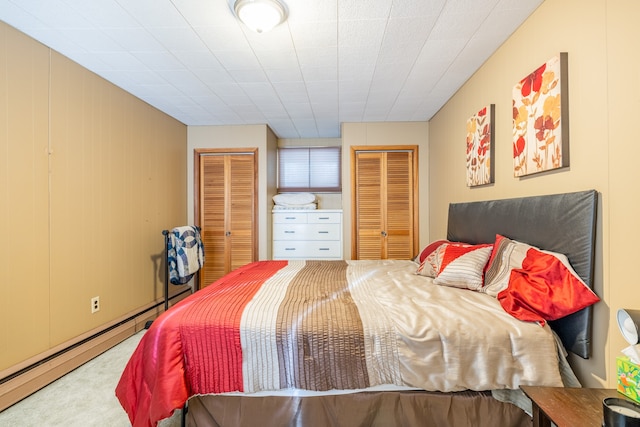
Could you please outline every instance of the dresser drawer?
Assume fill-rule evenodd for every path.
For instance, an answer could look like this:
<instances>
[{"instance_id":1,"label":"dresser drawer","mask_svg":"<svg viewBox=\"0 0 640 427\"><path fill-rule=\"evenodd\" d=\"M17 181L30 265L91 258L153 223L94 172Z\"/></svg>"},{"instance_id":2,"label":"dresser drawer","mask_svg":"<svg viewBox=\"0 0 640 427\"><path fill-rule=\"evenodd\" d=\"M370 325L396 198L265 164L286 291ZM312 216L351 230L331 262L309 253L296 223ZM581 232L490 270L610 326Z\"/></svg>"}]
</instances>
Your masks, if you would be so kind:
<instances>
[{"instance_id":1,"label":"dresser drawer","mask_svg":"<svg viewBox=\"0 0 640 427\"><path fill-rule=\"evenodd\" d=\"M307 259L341 259L341 241L273 241L273 259L292 259L296 258Z\"/></svg>"},{"instance_id":2,"label":"dresser drawer","mask_svg":"<svg viewBox=\"0 0 640 427\"><path fill-rule=\"evenodd\" d=\"M306 224L308 221L308 214L306 213L293 212L289 213L284 213L277 212L279 213L273 213L273 224Z\"/></svg>"},{"instance_id":3,"label":"dresser drawer","mask_svg":"<svg viewBox=\"0 0 640 427\"><path fill-rule=\"evenodd\" d=\"M289 224L275 223L273 227L273 240L341 240L341 229L340 224L331 223L323 224Z\"/></svg>"},{"instance_id":4,"label":"dresser drawer","mask_svg":"<svg viewBox=\"0 0 640 427\"><path fill-rule=\"evenodd\" d=\"M328 223L332 223L341 224L341 213L335 212L311 212L308 214L308 223L313 224Z\"/></svg>"}]
</instances>

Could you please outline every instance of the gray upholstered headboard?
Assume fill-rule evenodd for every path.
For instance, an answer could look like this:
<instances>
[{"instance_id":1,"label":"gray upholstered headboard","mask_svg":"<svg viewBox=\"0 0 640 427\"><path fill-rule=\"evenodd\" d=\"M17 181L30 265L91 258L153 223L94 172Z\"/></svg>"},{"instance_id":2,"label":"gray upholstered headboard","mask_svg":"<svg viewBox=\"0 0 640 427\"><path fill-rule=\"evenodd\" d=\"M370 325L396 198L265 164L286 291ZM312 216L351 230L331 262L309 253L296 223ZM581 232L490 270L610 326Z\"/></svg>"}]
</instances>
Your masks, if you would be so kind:
<instances>
[{"instance_id":1,"label":"gray upholstered headboard","mask_svg":"<svg viewBox=\"0 0 640 427\"><path fill-rule=\"evenodd\" d=\"M597 192L593 190L570 193L499 200L449 204L447 240L474 243L492 243L498 234L551 251L565 254L576 272L593 290L597 203ZM592 306L550 323L562 341L566 349L584 358L590 357L592 312Z\"/></svg>"}]
</instances>

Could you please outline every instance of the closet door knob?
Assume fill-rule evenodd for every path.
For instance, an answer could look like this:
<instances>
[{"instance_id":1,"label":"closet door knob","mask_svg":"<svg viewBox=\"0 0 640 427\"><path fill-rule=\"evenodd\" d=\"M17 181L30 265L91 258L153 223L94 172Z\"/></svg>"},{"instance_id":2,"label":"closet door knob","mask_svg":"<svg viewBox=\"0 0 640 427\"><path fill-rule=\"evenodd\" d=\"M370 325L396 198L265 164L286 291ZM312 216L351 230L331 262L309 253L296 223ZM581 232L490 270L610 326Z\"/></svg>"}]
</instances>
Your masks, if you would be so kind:
<instances>
[{"instance_id":1,"label":"closet door knob","mask_svg":"<svg viewBox=\"0 0 640 427\"><path fill-rule=\"evenodd\" d=\"M381 235L384 237L387 237L387 235L386 231L381 231Z\"/></svg>"},{"instance_id":2,"label":"closet door knob","mask_svg":"<svg viewBox=\"0 0 640 427\"><path fill-rule=\"evenodd\" d=\"M225 234L226 238L227 237L231 235L231 232L230 231L226 231Z\"/></svg>"}]
</instances>

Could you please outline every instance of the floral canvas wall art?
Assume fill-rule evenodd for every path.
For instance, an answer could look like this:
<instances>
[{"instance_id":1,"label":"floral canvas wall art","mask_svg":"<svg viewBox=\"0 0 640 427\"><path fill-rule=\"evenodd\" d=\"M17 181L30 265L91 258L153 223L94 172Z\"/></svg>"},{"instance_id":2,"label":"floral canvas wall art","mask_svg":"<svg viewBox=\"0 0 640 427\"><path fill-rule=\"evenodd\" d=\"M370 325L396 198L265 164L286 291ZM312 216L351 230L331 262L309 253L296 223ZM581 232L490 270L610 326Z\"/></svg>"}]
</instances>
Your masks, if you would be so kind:
<instances>
[{"instance_id":1,"label":"floral canvas wall art","mask_svg":"<svg viewBox=\"0 0 640 427\"><path fill-rule=\"evenodd\" d=\"M513 148L514 176L518 177L569 166L569 135L568 110L567 53L563 52L555 56L516 84L513 90Z\"/></svg>"},{"instance_id":2,"label":"floral canvas wall art","mask_svg":"<svg viewBox=\"0 0 640 427\"><path fill-rule=\"evenodd\" d=\"M495 106L492 104L484 107L467 120L466 133L466 161L467 171L466 182L469 187L489 184L494 182L493 165L494 127L494 122Z\"/></svg>"}]
</instances>

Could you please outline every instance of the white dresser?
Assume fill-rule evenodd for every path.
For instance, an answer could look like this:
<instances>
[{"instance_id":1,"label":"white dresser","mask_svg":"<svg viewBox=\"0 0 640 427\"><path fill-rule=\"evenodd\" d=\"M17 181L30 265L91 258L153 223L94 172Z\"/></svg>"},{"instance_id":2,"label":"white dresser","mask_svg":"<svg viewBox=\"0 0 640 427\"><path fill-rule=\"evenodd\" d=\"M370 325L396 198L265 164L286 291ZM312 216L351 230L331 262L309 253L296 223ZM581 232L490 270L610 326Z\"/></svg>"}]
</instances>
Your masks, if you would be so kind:
<instances>
[{"instance_id":1,"label":"white dresser","mask_svg":"<svg viewBox=\"0 0 640 427\"><path fill-rule=\"evenodd\" d=\"M342 210L318 209L320 210L273 210L273 259L277 260L288 259L342 259Z\"/></svg>"}]
</instances>

